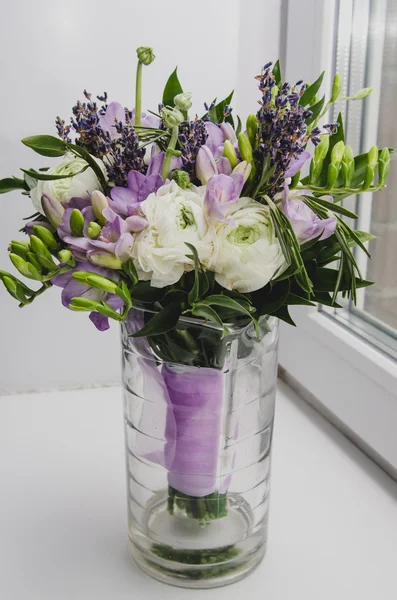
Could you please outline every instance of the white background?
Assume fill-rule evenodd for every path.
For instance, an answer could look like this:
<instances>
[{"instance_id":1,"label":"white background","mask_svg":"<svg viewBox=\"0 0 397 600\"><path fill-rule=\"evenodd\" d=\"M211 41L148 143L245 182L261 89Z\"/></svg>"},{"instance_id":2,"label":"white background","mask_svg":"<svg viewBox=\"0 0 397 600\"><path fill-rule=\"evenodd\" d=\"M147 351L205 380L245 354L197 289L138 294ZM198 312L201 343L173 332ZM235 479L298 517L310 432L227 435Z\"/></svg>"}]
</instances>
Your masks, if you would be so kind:
<instances>
[{"instance_id":1,"label":"white background","mask_svg":"<svg viewBox=\"0 0 397 600\"><path fill-rule=\"evenodd\" d=\"M194 109L200 112L204 101L210 102L214 96L225 97L235 87L238 92L233 107L243 116L256 111L256 85L253 78L265 62L276 59L279 53L281 0L202 0L168 1L98 0L91 2L84 0L15 0L3 4L1 19L3 27L0 42L0 78L2 85L0 100L0 178L18 174L18 168L46 166L52 160L36 155L20 143L20 139L29 135L46 133L55 134L54 120L57 115L67 119L76 100L82 97L83 88L100 95L106 89L110 100L117 100L126 105L133 106L136 59L135 50L138 45L153 45L157 57L155 62L144 70L144 105L155 109L160 100L164 83L177 64L183 88L194 93ZM52 289L22 311L4 289L0 289L0 393L30 390L110 384L119 380L118 328L116 324L106 333L98 333L86 316L72 313L60 305L60 289ZM17 238L23 218L34 212L28 198L15 192L0 197L0 269L13 270L6 251L9 240Z\"/></svg>"}]
</instances>

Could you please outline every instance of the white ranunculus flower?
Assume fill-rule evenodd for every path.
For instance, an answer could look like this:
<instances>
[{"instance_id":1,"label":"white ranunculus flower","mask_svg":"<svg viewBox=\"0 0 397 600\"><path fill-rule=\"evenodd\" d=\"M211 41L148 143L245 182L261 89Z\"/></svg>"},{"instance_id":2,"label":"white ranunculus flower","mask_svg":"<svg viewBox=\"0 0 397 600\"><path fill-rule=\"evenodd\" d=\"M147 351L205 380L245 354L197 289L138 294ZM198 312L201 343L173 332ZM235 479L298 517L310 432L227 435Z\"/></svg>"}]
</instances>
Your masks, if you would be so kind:
<instances>
[{"instance_id":1,"label":"white ranunculus flower","mask_svg":"<svg viewBox=\"0 0 397 600\"><path fill-rule=\"evenodd\" d=\"M200 262L207 269L211 269L215 263L217 250L217 238L214 225L206 221L203 209L203 200L205 189L196 188L182 189L173 181L150 195L140 206L148 225L143 231L136 235L133 250L134 263L141 279L150 280L152 286L161 288L177 282L185 272L193 269L193 261L185 255L191 253L185 242L194 245L197 250Z\"/></svg>"},{"instance_id":2,"label":"white ranunculus flower","mask_svg":"<svg viewBox=\"0 0 397 600\"><path fill-rule=\"evenodd\" d=\"M286 265L283 253L275 232L267 207L249 198L241 198L237 203L229 221L218 228L219 249L216 265L216 281L227 289L247 293L257 290L263 287L277 274L283 271Z\"/></svg>"},{"instance_id":3,"label":"white ranunculus flower","mask_svg":"<svg viewBox=\"0 0 397 600\"><path fill-rule=\"evenodd\" d=\"M41 199L43 192L59 202L67 203L73 197L88 198L92 191L102 189L97 177L92 169L88 168L83 172L73 177L48 181L39 181L36 187L32 189L30 193L33 204L38 211L43 214ZM68 175L79 172L87 165L86 161L68 152L55 167L48 170L46 174L63 175ZM95 159L107 179L105 164L99 159Z\"/></svg>"}]
</instances>

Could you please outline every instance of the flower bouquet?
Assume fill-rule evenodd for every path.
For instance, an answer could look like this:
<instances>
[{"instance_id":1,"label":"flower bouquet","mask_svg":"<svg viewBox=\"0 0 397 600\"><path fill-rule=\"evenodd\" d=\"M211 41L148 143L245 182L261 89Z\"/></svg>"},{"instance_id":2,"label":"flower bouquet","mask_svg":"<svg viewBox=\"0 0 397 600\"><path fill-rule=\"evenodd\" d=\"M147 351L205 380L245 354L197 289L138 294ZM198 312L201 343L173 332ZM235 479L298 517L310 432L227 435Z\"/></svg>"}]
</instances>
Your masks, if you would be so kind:
<instances>
[{"instance_id":1,"label":"flower bouquet","mask_svg":"<svg viewBox=\"0 0 397 600\"><path fill-rule=\"evenodd\" d=\"M277 361L277 330L279 319L293 324L288 308L292 305L339 307L338 294L356 301L356 289L370 285L360 274L353 247L369 254L365 244L373 236L350 227L342 218L358 218L340 202L348 196L383 189L389 169L390 149L374 147L357 157L345 142L341 115L335 123L320 125L335 100L359 100L371 93L368 87L350 98L341 98L340 76L335 76L329 101L320 92L324 73L312 84L282 82L279 62L266 64L258 77L259 107L244 122L231 111L232 92L224 101L207 103L201 115L190 116L191 95L182 89L176 70L169 76L158 110L141 111L143 69L155 59L152 49L143 47L138 49L135 108L108 101L106 93L94 100L89 92L73 107L70 121L55 119L58 136L38 135L21 141L41 156L60 159L37 170L21 169L23 176L0 180L0 193L18 190L31 199L36 211L22 228L25 239L10 242L9 255L16 270L33 283L29 285L11 273L0 271L0 277L7 291L24 307L54 285L62 288L62 304L72 311L87 313L99 331L108 330L110 318L121 323L129 506L129 529L133 555L142 568L163 581L195 587L210 587L238 580L258 564L266 548L271 445Z\"/></svg>"}]
</instances>

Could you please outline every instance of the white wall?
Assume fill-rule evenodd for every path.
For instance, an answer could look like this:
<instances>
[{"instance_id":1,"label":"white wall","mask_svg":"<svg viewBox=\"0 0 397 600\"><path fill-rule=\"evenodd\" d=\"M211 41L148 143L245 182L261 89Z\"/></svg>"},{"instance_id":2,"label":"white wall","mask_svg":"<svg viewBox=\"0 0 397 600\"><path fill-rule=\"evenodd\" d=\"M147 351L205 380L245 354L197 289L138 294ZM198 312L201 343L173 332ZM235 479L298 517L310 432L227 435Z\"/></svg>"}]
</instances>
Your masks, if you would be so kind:
<instances>
[{"instance_id":1,"label":"white wall","mask_svg":"<svg viewBox=\"0 0 397 600\"><path fill-rule=\"evenodd\" d=\"M20 144L20 139L29 135L54 132L54 119L58 115L68 119L72 106L85 88L95 94L107 91L110 98L131 106L134 98L135 50L138 45L153 45L157 56L156 61L144 71L144 104L156 109L166 79L175 65L179 65L180 77L185 90L194 92L195 110L200 112L203 101L211 101L214 95L225 97L238 83L239 91L235 104L245 115L256 110L255 84L252 78L259 70L262 63L277 57L279 40L279 7L282 0L184 0L147 0L143 2L120 0L89 2L85 0L14 0L3 8L0 48L0 78L2 85L0 100L0 177L18 175L18 168L46 166L52 160L36 155ZM119 379L118 328L116 324L106 333L98 333L86 316L73 313L61 306L59 288L50 291L22 310L4 290L0 288L0 393L28 390L111 384ZM15 193L0 197L1 222L0 231L0 269L12 270L6 251L8 240L17 238L22 218L34 212L28 198Z\"/></svg>"}]
</instances>

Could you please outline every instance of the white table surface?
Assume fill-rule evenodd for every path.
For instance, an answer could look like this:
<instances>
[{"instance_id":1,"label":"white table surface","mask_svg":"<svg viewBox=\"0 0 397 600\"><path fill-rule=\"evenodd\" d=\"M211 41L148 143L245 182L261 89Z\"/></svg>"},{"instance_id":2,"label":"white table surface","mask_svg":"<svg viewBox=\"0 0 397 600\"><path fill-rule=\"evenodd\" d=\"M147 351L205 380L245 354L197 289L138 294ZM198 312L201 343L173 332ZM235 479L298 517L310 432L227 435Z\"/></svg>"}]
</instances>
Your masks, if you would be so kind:
<instances>
[{"instance_id":1,"label":"white table surface","mask_svg":"<svg viewBox=\"0 0 397 600\"><path fill-rule=\"evenodd\" d=\"M109 388L0 397L0 600L175 600L190 598L197 600L231 600L245 598L254 600L396 600L397 593L397 485L303 402L285 384L279 386L274 446L269 551L260 567L242 582L214 590L186 590L163 585L142 574L130 561L126 541L126 507L122 413L120 388Z\"/></svg>"}]
</instances>

